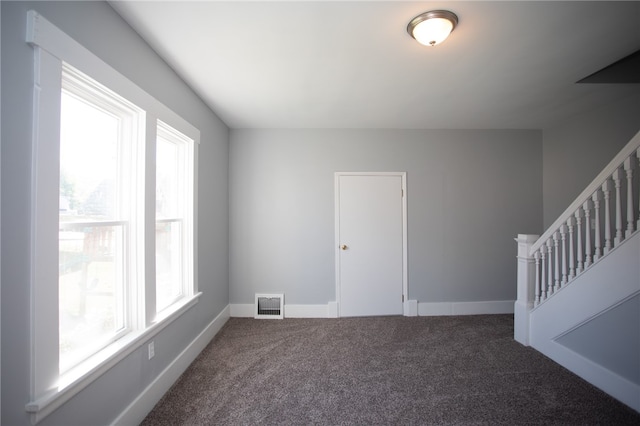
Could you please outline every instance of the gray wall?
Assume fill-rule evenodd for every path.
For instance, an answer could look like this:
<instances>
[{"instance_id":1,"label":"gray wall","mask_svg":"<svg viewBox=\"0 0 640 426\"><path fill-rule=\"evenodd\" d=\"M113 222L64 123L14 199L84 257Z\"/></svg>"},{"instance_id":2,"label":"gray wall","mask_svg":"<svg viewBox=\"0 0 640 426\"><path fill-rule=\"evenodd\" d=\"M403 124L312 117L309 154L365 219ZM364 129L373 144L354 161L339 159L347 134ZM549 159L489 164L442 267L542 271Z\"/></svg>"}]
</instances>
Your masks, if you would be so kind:
<instances>
[{"instance_id":1,"label":"gray wall","mask_svg":"<svg viewBox=\"0 0 640 426\"><path fill-rule=\"evenodd\" d=\"M544 228L550 226L640 129L640 89L635 85L629 85L629 96L599 108L574 117L570 120L544 130L543 135L543 162Z\"/></svg>"},{"instance_id":2,"label":"gray wall","mask_svg":"<svg viewBox=\"0 0 640 426\"><path fill-rule=\"evenodd\" d=\"M13 425L30 424L24 407L29 398L29 237L32 82L33 57L31 48L24 42L27 10L34 9L91 50L138 85L200 129L198 211L199 286L203 294L198 304L155 337L155 359L148 361L143 347L137 350L44 420L42 424L106 424L113 420L228 304L228 129L176 75L112 9L108 4L100 2L41 3L11 2L2 1L1 5L2 31L1 37L2 131L2 203L2 306L2 424Z\"/></svg>"},{"instance_id":3,"label":"gray wall","mask_svg":"<svg viewBox=\"0 0 640 426\"><path fill-rule=\"evenodd\" d=\"M254 292L285 291L287 304L324 304L335 299L334 258L334 171L407 171L409 252L408 250L409 297L420 302L444 302L512 300L516 297L516 245L513 239L519 233L540 233L542 224L542 159L541 132L521 130L488 131L482 130L234 130L230 134L230 273L231 303L253 303Z\"/></svg>"}]
</instances>

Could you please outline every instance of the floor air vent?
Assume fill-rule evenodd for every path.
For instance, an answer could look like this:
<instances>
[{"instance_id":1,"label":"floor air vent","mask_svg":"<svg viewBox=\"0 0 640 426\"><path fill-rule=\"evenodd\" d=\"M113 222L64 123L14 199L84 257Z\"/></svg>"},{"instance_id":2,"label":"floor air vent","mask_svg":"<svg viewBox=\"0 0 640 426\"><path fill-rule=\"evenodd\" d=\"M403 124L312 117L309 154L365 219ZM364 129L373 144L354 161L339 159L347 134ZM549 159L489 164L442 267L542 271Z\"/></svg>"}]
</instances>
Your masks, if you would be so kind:
<instances>
[{"instance_id":1,"label":"floor air vent","mask_svg":"<svg viewBox=\"0 0 640 426\"><path fill-rule=\"evenodd\" d=\"M255 294L255 319L283 319L284 317L283 304L284 294Z\"/></svg>"}]
</instances>

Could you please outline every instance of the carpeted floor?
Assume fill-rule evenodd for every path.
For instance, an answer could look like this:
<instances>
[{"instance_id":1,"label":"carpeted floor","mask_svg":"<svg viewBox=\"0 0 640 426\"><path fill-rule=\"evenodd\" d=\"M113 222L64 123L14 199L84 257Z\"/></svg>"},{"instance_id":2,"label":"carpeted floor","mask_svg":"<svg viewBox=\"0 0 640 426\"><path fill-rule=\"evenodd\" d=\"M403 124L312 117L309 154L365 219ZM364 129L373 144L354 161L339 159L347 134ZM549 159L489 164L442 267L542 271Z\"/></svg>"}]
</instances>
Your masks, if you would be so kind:
<instances>
[{"instance_id":1,"label":"carpeted floor","mask_svg":"<svg viewBox=\"0 0 640 426\"><path fill-rule=\"evenodd\" d=\"M640 414L615 400L532 349L522 346L513 340L513 318L509 315L454 317L398 317L262 320L232 318L145 419L143 425L538 425L640 425Z\"/></svg>"}]
</instances>

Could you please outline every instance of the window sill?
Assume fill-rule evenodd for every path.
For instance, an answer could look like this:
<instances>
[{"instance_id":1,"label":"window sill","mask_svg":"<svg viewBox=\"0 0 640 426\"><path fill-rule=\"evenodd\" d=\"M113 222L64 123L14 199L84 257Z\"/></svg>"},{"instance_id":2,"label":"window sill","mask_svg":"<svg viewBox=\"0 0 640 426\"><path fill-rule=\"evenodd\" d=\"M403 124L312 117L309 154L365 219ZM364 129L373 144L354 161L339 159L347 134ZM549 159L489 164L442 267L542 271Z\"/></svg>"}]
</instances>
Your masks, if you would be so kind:
<instances>
[{"instance_id":1,"label":"window sill","mask_svg":"<svg viewBox=\"0 0 640 426\"><path fill-rule=\"evenodd\" d=\"M78 366L61 376L57 387L39 398L26 404L25 410L31 414L33 424L37 423L54 411L130 354L141 347L145 341L153 337L197 303L202 293L201 292L175 303L173 309L169 308L162 312L155 321L143 330L130 333L107 347Z\"/></svg>"}]
</instances>

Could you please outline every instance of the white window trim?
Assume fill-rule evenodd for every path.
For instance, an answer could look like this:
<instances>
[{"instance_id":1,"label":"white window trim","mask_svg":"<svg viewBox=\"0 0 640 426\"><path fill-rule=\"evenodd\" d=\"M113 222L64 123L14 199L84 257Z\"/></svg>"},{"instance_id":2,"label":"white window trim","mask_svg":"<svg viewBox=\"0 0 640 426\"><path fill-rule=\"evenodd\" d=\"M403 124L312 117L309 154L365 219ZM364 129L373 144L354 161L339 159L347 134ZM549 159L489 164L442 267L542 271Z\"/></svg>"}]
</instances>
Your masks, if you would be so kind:
<instances>
[{"instance_id":1,"label":"white window trim","mask_svg":"<svg viewBox=\"0 0 640 426\"><path fill-rule=\"evenodd\" d=\"M27 16L27 31L26 40L34 49L34 82L32 148L32 178L30 284L31 303L30 399L25 408L34 424L40 421L150 339L195 304L199 300L197 265L197 232L193 232L193 289L171 309L167 309L157 316L155 312L155 250L145 252L145 285L143 297L145 301L144 327L119 340L89 361L59 377L58 370L58 303L58 280L57 254L58 250L58 203L60 111L61 74L63 61L100 82L146 111L146 164L155 157L155 141L157 120L161 120L194 140L194 194L197 194L197 162L200 131L115 70L35 11L28 11ZM155 233L155 191L147 191L145 202L145 226L146 244L153 246ZM155 170L147 168L145 172L146 185L155 187ZM197 230L197 197L193 199L193 228Z\"/></svg>"}]
</instances>

